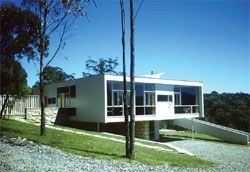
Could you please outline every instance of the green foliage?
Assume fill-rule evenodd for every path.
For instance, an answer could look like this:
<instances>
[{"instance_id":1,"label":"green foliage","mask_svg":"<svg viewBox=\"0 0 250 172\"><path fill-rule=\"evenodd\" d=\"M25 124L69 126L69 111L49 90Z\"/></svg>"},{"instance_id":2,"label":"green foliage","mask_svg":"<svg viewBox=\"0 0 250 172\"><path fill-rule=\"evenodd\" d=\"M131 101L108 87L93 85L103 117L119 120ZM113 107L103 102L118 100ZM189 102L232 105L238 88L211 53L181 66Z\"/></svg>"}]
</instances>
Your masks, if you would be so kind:
<instances>
[{"instance_id":1,"label":"green foliage","mask_svg":"<svg viewBox=\"0 0 250 172\"><path fill-rule=\"evenodd\" d=\"M27 75L25 71L22 67L20 63L16 61L13 61L5 59L0 56L0 62L1 60L0 67L0 86L1 84L0 91L1 91L0 94L3 95L9 94L10 95L21 96L25 94L25 90L27 85L27 81L26 79Z\"/></svg>"},{"instance_id":2,"label":"green foliage","mask_svg":"<svg viewBox=\"0 0 250 172\"><path fill-rule=\"evenodd\" d=\"M41 137L38 135L39 127L34 125L29 124L16 121L6 120L0 120L1 124L1 128L2 134L7 135L13 137L21 137L26 138L35 142L51 146L66 152L81 156L94 158L98 159L119 160L126 161L124 151L125 153L125 148L123 143L113 141L109 140L85 135L81 135L53 129L48 128L45 136ZM191 168L196 167L209 167L214 165L214 163L194 157L183 154L179 154L175 152L170 152L158 151L151 149L137 146L135 147L137 154L135 160L145 164L160 165L168 164L172 166L187 167ZM94 134L98 135L100 133L91 132L87 132L90 134Z\"/></svg>"},{"instance_id":3,"label":"green foliage","mask_svg":"<svg viewBox=\"0 0 250 172\"><path fill-rule=\"evenodd\" d=\"M59 67L54 67L48 66L44 68L43 77L44 75L44 80L43 82L45 85L55 83L64 81L71 80L75 79L73 75L74 74L68 74L64 71L63 70L63 69ZM39 86L39 81L37 81L34 86Z\"/></svg>"},{"instance_id":4,"label":"green foliage","mask_svg":"<svg viewBox=\"0 0 250 172\"><path fill-rule=\"evenodd\" d=\"M2 113L6 112L6 107L8 107L12 110L12 102L9 101L9 96L15 97L16 98L24 96L26 93L27 84L27 80L26 79L27 75L25 71L19 62L10 60L5 58L2 58L2 56L0 56L0 62L1 60L0 67L0 83L1 87L0 88L0 94L2 99L4 94L6 96L3 100L3 105L1 106L0 117L4 117Z\"/></svg>"},{"instance_id":5,"label":"green foliage","mask_svg":"<svg viewBox=\"0 0 250 172\"><path fill-rule=\"evenodd\" d=\"M90 59L86 60L85 62L85 66L86 70L90 72L91 73L83 72L83 77L86 77L94 75L105 74L113 74L117 75L122 73L121 72L117 72L116 69L119 64L117 58L109 58L107 59L101 58L97 61Z\"/></svg>"},{"instance_id":6,"label":"green foliage","mask_svg":"<svg viewBox=\"0 0 250 172\"><path fill-rule=\"evenodd\" d=\"M36 54L34 50L37 45L38 40L36 36L38 27L39 27L39 21L38 17L31 12L30 11L19 8L12 4L6 4L0 7L0 21L1 25L0 38L0 42L2 43L0 47L0 55L4 58L11 59L13 60L22 58L26 56L30 59L35 57Z\"/></svg>"},{"instance_id":7,"label":"green foliage","mask_svg":"<svg viewBox=\"0 0 250 172\"><path fill-rule=\"evenodd\" d=\"M208 121L221 125L241 130L248 132L250 132L249 123L250 125L250 95L245 93L235 93L237 94L228 93L218 94L217 92L213 91L212 93L208 94L204 94L205 117L207 121Z\"/></svg>"}]
</instances>

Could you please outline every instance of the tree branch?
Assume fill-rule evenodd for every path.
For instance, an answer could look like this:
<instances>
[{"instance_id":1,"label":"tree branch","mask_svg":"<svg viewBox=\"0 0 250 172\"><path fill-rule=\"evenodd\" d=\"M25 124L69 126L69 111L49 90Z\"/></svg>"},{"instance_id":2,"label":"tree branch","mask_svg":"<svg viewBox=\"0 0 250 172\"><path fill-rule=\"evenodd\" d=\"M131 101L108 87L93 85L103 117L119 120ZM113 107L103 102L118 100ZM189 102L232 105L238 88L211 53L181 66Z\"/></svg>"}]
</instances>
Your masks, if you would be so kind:
<instances>
[{"instance_id":1,"label":"tree branch","mask_svg":"<svg viewBox=\"0 0 250 172\"><path fill-rule=\"evenodd\" d=\"M62 31L62 35L60 37L59 43L57 48L50 60L48 61L44 68L46 68L56 56L60 49L61 49L63 41L64 41L64 36L66 32L66 29L67 25L65 21L65 23Z\"/></svg>"},{"instance_id":2,"label":"tree branch","mask_svg":"<svg viewBox=\"0 0 250 172\"><path fill-rule=\"evenodd\" d=\"M139 12L142 5L144 1L145 0L141 0L141 2L138 8L134 17L135 20L136 18L136 17L138 13Z\"/></svg>"}]
</instances>

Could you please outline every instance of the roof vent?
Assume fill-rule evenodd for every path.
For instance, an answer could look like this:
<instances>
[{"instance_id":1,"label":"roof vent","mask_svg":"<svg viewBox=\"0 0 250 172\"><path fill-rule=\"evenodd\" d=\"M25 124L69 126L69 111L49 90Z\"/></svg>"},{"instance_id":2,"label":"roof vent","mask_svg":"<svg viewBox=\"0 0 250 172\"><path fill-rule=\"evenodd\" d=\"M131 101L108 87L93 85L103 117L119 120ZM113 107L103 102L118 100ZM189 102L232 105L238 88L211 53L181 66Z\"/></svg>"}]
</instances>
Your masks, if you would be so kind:
<instances>
[{"instance_id":1,"label":"roof vent","mask_svg":"<svg viewBox=\"0 0 250 172\"><path fill-rule=\"evenodd\" d=\"M151 71L150 75L144 75L145 77L154 78L161 78L161 77L164 73L165 72L155 73L153 72L155 71Z\"/></svg>"}]
</instances>

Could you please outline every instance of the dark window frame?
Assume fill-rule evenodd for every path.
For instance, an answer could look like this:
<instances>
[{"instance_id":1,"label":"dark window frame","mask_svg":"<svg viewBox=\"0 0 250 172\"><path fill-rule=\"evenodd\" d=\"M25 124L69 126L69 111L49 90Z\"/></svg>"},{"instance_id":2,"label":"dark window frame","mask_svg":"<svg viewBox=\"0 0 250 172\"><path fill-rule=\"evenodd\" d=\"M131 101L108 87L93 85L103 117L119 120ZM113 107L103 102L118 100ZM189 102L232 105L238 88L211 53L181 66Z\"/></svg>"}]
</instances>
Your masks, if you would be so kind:
<instances>
[{"instance_id":1,"label":"dark window frame","mask_svg":"<svg viewBox=\"0 0 250 172\"><path fill-rule=\"evenodd\" d=\"M48 105L55 104L56 104L56 97L50 97L52 98L47 98L47 103Z\"/></svg>"}]
</instances>

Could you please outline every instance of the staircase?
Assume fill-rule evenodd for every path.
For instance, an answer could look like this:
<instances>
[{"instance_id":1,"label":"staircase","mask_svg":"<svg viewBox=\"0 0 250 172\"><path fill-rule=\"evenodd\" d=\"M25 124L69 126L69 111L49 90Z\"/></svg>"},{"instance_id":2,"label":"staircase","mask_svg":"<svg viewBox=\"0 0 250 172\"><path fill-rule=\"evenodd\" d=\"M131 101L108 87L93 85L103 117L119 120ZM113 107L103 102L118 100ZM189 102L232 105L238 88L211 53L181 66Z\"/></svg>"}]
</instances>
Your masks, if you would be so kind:
<instances>
[{"instance_id":1,"label":"staircase","mask_svg":"<svg viewBox=\"0 0 250 172\"><path fill-rule=\"evenodd\" d=\"M223 140L230 143L240 144L249 145L250 143L250 133L245 132L227 127L222 126L208 122L192 118L193 119L188 119L184 118L186 119L177 119L173 120L174 124L175 125L191 130L194 132L196 132L209 135Z\"/></svg>"}]
</instances>

